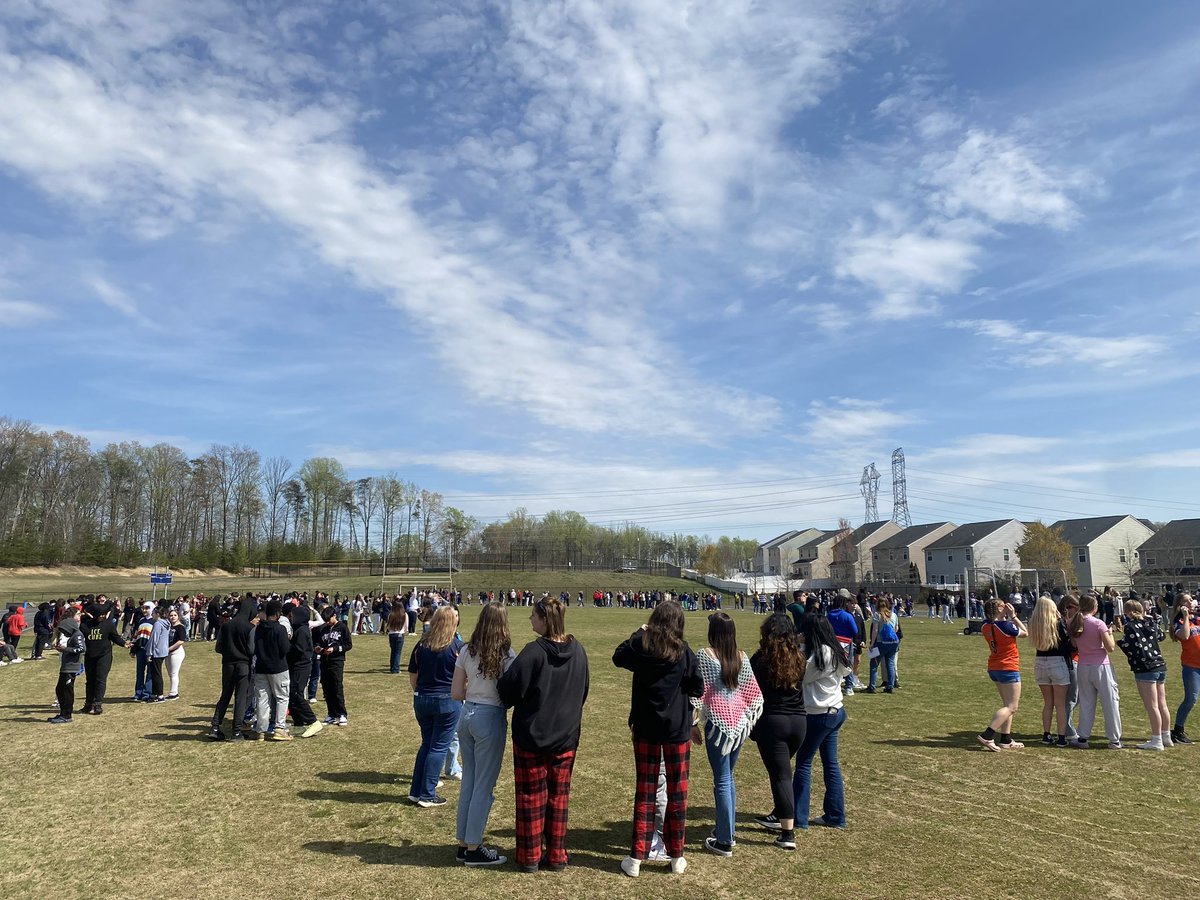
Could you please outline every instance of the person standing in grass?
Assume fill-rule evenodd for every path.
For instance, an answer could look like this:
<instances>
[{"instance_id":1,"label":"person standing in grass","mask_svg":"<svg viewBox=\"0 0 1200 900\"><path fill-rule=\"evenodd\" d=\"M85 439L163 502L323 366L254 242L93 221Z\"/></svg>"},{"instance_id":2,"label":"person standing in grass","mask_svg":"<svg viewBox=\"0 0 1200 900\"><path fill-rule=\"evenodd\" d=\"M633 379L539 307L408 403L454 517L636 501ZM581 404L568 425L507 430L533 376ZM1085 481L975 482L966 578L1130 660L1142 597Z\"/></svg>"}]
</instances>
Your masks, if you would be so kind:
<instances>
[{"instance_id":1,"label":"person standing in grass","mask_svg":"<svg viewBox=\"0 0 1200 900\"><path fill-rule=\"evenodd\" d=\"M690 761L691 699L702 697L704 686L695 655L684 639L685 616L680 603L669 601L657 605L646 624L615 649L612 663L633 673L629 726L633 740L636 780L631 854L620 863L624 874L636 878L650 850L655 832L656 796L661 771L665 770L667 801L662 832L672 873L680 874L688 864L683 857Z\"/></svg>"},{"instance_id":2,"label":"person standing in grass","mask_svg":"<svg viewBox=\"0 0 1200 900\"><path fill-rule=\"evenodd\" d=\"M321 686L328 713L324 725L348 726L348 712L345 701L344 682L345 654L352 650L353 644L350 630L341 619L335 606L327 606L322 613L323 624L313 632L314 647L321 660Z\"/></svg>"},{"instance_id":3,"label":"person standing in grass","mask_svg":"<svg viewBox=\"0 0 1200 900\"><path fill-rule=\"evenodd\" d=\"M86 644L86 639L80 627L80 607L73 605L67 607L57 627L57 635L55 646L60 654L60 671L56 689L56 697L59 710L58 714L48 719L51 724L67 724L73 721L74 689Z\"/></svg>"},{"instance_id":4,"label":"person standing in grass","mask_svg":"<svg viewBox=\"0 0 1200 900\"><path fill-rule=\"evenodd\" d=\"M1181 674L1184 690L1184 696L1176 712L1175 727L1171 735L1175 744L1192 744L1185 731L1186 722L1200 695L1200 611L1196 607L1190 594L1182 592L1172 613L1171 638L1181 645Z\"/></svg>"},{"instance_id":5,"label":"person standing in grass","mask_svg":"<svg viewBox=\"0 0 1200 900\"><path fill-rule=\"evenodd\" d=\"M280 622L281 608L279 601L271 599L265 602L262 609L263 618L254 630L255 673L253 677L256 703L255 740L266 741L268 728L273 717L275 724L272 739L278 741L292 740L286 724L290 683L287 657L291 646L288 633Z\"/></svg>"},{"instance_id":6,"label":"person standing in grass","mask_svg":"<svg viewBox=\"0 0 1200 900\"><path fill-rule=\"evenodd\" d=\"M1119 706L1119 692L1108 654L1115 650L1115 642L1107 625L1096 616L1098 602L1095 594L1088 594L1080 598L1080 610L1066 626L1079 652L1079 734L1075 746L1080 749L1087 749L1095 718L1097 701L1102 705L1104 715L1106 735L1110 749L1121 749L1121 720Z\"/></svg>"},{"instance_id":7,"label":"person standing in grass","mask_svg":"<svg viewBox=\"0 0 1200 900\"><path fill-rule=\"evenodd\" d=\"M232 699L234 711L232 731L234 741L244 740L241 730L246 711L250 684L250 663L254 648L253 639L254 627L251 620L258 610L255 602L247 596L228 622L224 623L217 633L215 649L222 658L222 685L210 729L207 735L211 740L222 741L226 740L221 724Z\"/></svg>"},{"instance_id":8,"label":"person standing in grass","mask_svg":"<svg viewBox=\"0 0 1200 900\"><path fill-rule=\"evenodd\" d=\"M496 866L506 862L507 858L483 843L483 836L494 800L494 789L501 766L508 732L506 712L497 691L497 681L517 657L512 648L505 607L497 604L487 604L482 608L470 640L459 654L455 663L451 693L452 699L464 703L457 728L462 755L462 780L457 813L458 860L470 867Z\"/></svg>"},{"instance_id":9,"label":"person standing in grass","mask_svg":"<svg viewBox=\"0 0 1200 900\"><path fill-rule=\"evenodd\" d=\"M892 598L885 596L878 601L877 608L871 620L870 633L871 652L875 654L870 660L867 694L876 694L876 680L879 669L883 668L883 689L885 693L892 693L896 685L896 656L899 648L898 621L894 614Z\"/></svg>"},{"instance_id":10,"label":"person standing in grass","mask_svg":"<svg viewBox=\"0 0 1200 900\"><path fill-rule=\"evenodd\" d=\"M1067 701L1073 668L1073 645L1057 607L1049 595L1042 594L1036 602L1028 627L1028 633L1036 651L1035 678L1043 698L1042 718L1043 730L1042 744L1067 748L1070 729ZM1051 731L1057 716L1057 732Z\"/></svg>"},{"instance_id":11,"label":"person standing in grass","mask_svg":"<svg viewBox=\"0 0 1200 900\"><path fill-rule=\"evenodd\" d=\"M512 730L516 811L516 862L521 872L535 872L541 866L556 872L564 869L569 861L565 849L571 780L581 730L582 712L590 687L587 655L578 639L565 632L565 604L556 598L544 598L533 603L529 619L537 639L527 644L496 686L504 706L513 708Z\"/></svg>"},{"instance_id":12,"label":"person standing in grass","mask_svg":"<svg viewBox=\"0 0 1200 900\"><path fill-rule=\"evenodd\" d=\"M185 656L184 646L188 639L188 626L182 619L180 612L173 608L168 613L168 621L170 628L170 634L165 663L166 671L169 680L166 700L178 699L180 682L180 672Z\"/></svg>"},{"instance_id":13,"label":"person standing in grass","mask_svg":"<svg viewBox=\"0 0 1200 900\"><path fill-rule=\"evenodd\" d=\"M750 664L763 695L763 712L751 735L758 747L769 777L774 806L770 814L754 819L764 828L778 833L774 845L785 850L795 850L795 803L792 761L803 743L807 725L803 696L804 657L793 621L786 616L775 614L765 620L760 631L760 647L750 659ZM846 645L838 640L845 652Z\"/></svg>"},{"instance_id":14,"label":"person standing in grass","mask_svg":"<svg viewBox=\"0 0 1200 900\"><path fill-rule=\"evenodd\" d=\"M1165 694L1166 664L1158 645L1165 637L1157 622L1146 617L1145 608L1137 599L1124 600L1122 614L1115 614L1114 622L1123 635L1117 643L1127 658L1146 711L1151 729L1151 737L1147 742L1138 745L1138 749L1156 751L1172 746L1169 710L1167 706Z\"/></svg>"},{"instance_id":15,"label":"person standing in grass","mask_svg":"<svg viewBox=\"0 0 1200 900\"><path fill-rule=\"evenodd\" d=\"M987 668L989 677L996 685L1003 705L995 713L989 725L976 739L986 750L1021 749L1025 746L1011 737L1012 720L1018 710L1021 690L1019 650L1016 639L1028 633L1018 617L1012 604L990 598L985 604L985 623L981 631L989 647Z\"/></svg>"},{"instance_id":16,"label":"person standing in grass","mask_svg":"<svg viewBox=\"0 0 1200 900\"><path fill-rule=\"evenodd\" d=\"M409 799L425 809L445 805L447 801L436 792L445 757L462 710L462 703L451 696L455 665L464 642L456 635L457 613L450 607L443 607L435 612L429 623L429 627L413 650L408 668L413 694L414 713L421 732L421 743L416 756L410 784Z\"/></svg>"},{"instance_id":17,"label":"person standing in grass","mask_svg":"<svg viewBox=\"0 0 1200 900\"><path fill-rule=\"evenodd\" d=\"M294 726L300 729L300 738L310 738L322 731L324 726L317 719L306 695L311 672L313 653L313 638L311 609L297 598L288 611L288 617L291 624L291 635L287 658L289 683L288 706Z\"/></svg>"},{"instance_id":18,"label":"person standing in grass","mask_svg":"<svg viewBox=\"0 0 1200 900\"><path fill-rule=\"evenodd\" d=\"M110 606L95 602L89 608L89 620L85 633L85 703L81 711L86 714L102 715L107 683L113 657L112 649L114 645L124 648L129 646L119 633L117 619L118 611Z\"/></svg>"},{"instance_id":19,"label":"person standing in grass","mask_svg":"<svg viewBox=\"0 0 1200 900\"><path fill-rule=\"evenodd\" d=\"M34 618L34 641L33 654L29 659L38 661L45 659L44 652L50 645L53 632L53 607L47 602L41 602Z\"/></svg>"},{"instance_id":20,"label":"person standing in grass","mask_svg":"<svg viewBox=\"0 0 1200 900\"><path fill-rule=\"evenodd\" d=\"M391 606L386 623L386 631L388 635L390 655L389 664L389 670L391 674L401 674L402 657L406 636L408 632L408 614L402 601L397 597L397 602Z\"/></svg>"},{"instance_id":21,"label":"person standing in grass","mask_svg":"<svg viewBox=\"0 0 1200 900\"><path fill-rule=\"evenodd\" d=\"M846 825L844 786L838 755L838 737L846 719L841 684L849 668L844 647L837 639L827 618L810 614L802 621L801 636L804 646L805 664L802 682L806 721L804 737L797 755L793 786L796 826L804 831L811 825L844 829ZM825 792L822 816L810 820L812 764L818 752L821 756Z\"/></svg>"},{"instance_id":22,"label":"person standing in grass","mask_svg":"<svg viewBox=\"0 0 1200 900\"><path fill-rule=\"evenodd\" d=\"M705 849L724 858L732 856L735 839L736 789L734 770L743 745L761 715L763 704L762 694L746 654L737 647L735 623L725 612L714 612L709 616L708 645L697 656L704 687L702 696L693 702L698 711L698 720L691 730L693 743L704 743L713 774L716 820L714 832L705 841Z\"/></svg>"}]
</instances>

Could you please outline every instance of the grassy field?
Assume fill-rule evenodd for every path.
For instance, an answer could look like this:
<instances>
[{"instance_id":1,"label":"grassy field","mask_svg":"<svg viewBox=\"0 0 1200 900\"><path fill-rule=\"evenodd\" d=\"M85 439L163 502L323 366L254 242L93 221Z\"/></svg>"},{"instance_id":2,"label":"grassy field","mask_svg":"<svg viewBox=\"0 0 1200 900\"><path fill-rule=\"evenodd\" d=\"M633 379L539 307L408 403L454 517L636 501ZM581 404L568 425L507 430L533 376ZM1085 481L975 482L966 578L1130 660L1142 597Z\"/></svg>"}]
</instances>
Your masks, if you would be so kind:
<instances>
[{"instance_id":1,"label":"grassy field","mask_svg":"<svg viewBox=\"0 0 1200 900\"><path fill-rule=\"evenodd\" d=\"M1016 729L1032 744L1022 752L989 754L975 748L973 738L996 706L996 692L983 673L984 645L949 626L919 618L908 623L900 665L902 691L850 698L841 755L847 781L848 830L800 833L797 853L782 853L750 819L770 809L769 787L755 747L747 747L737 767L739 842L732 860L706 855L700 843L713 824L712 778L702 752L693 755L688 835L689 870L681 877L649 865L637 881L622 877L617 864L628 851L634 766L627 733L628 675L611 666L611 652L646 616L634 610L571 609L567 624L588 650L593 676L573 786L568 870L559 874L466 869L453 863L456 785L447 781L445 808L423 811L404 801L418 740L407 677L387 674L387 639L364 636L348 658L346 684L351 726L290 744L213 745L200 738L219 689L218 660L210 644L192 644L183 668L181 701L149 707L124 701L132 693L133 663L119 654L109 684L110 702L103 717L78 716L72 726L48 726L57 662L32 663L0 669L0 735L8 762L6 827L0 837L0 896L27 896L355 896L690 897L1182 897L1200 891L1189 836L1200 813L1200 800L1181 791L1200 756L1191 746L1164 753L1054 750L1032 745L1040 731L1040 700L1027 656L1025 701ZM506 762L486 839L512 855L513 786ZM1126 737L1144 740L1147 722L1123 661L1119 660ZM743 645L754 649L760 617L735 613ZM530 638L524 610L514 609L510 616L517 647ZM703 645L704 613L691 614L687 633L693 646ZM1172 660L1171 705L1179 701L1178 661ZM468 607L462 629L468 633L479 607Z\"/></svg>"}]
</instances>

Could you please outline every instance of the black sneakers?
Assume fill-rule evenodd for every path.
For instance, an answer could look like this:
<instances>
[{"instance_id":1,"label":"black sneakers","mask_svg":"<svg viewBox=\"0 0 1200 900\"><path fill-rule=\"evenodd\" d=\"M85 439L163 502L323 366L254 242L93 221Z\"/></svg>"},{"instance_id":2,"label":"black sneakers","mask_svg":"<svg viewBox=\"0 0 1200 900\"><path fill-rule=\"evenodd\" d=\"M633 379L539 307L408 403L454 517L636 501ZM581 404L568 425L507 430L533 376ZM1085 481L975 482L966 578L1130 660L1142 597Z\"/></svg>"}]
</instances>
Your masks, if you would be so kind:
<instances>
[{"instance_id":1,"label":"black sneakers","mask_svg":"<svg viewBox=\"0 0 1200 900\"><path fill-rule=\"evenodd\" d=\"M500 855L494 848L482 845L474 850L466 850L463 861L467 867L485 867L502 865L507 862L507 857Z\"/></svg>"},{"instance_id":2,"label":"black sneakers","mask_svg":"<svg viewBox=\"0 0 1200 900\"><path fill-rule=\"evenodd\" d=\"M780 821L773 813L765 816L755 817L754 822L764 828L771 831L780 831L782 828Z\"/></svg>"},{"instance_id":3,"label":"black sneakers","mask_svg":"<svg viewBox=\"0 0 1200 900\"><path fill-rule=\"evenodd\" d=\"M773 842L776 847L788 851L794 851L796 848L795 835L794 831L782 831Z\"/></svg>"},{"instance_id":4,"label":"black sneakers","mask_svg":"<svg viewBox=\"0 0 1200 900\"><path fill-rule=\"evenodd\" d=\"M1181 728L1176 728L1171 731L1171 737L1173 742L1177 744L1189 745L1194 743Z\"/></svg>"},{"instance_id":5,"label":"black sneakers","mask_svg":"<svg viewBox=\"0 0 1200 900\"><path fill-rule=\"evenodd\" d=\"M446 805L448 801L445 798L435 794L432 798L417 800L417 805L422 808L429 808L438 807Z\"/></svg>"}]
</instances>

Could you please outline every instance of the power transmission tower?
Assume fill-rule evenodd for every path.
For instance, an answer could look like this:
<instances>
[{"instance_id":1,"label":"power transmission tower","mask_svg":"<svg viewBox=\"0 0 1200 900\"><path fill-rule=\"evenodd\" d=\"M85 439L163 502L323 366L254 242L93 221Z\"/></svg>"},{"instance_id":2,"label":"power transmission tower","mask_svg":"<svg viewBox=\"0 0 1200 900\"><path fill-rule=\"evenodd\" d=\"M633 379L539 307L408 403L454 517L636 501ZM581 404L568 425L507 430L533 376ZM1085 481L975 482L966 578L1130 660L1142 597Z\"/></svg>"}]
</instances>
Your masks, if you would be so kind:
<instances>
[{"instance_id":1,"label":"power transmission tower","mask_svg":"<svg viewBox=\"0 0 1200 900\"><path fill-rule=\"evenodd\" d=\"M911 517L908 506L906 490L905 458L902 448L897 448L892 455L892 470L893 506L892 521L903 527L911 526Z\"/></svg>"},{"instance_id":2,"label":"power transmission tower","mask_svg":"<svg viewBox=\"0 0 1200 900\"><path fill-rule=\"evenodd\" d=\"M873 461L869 466L865 467L860 482L860 489L865 501L865 521L869 523L878 521L878 511L877 500L880 477Z\"/></svg>"}]
</instances>

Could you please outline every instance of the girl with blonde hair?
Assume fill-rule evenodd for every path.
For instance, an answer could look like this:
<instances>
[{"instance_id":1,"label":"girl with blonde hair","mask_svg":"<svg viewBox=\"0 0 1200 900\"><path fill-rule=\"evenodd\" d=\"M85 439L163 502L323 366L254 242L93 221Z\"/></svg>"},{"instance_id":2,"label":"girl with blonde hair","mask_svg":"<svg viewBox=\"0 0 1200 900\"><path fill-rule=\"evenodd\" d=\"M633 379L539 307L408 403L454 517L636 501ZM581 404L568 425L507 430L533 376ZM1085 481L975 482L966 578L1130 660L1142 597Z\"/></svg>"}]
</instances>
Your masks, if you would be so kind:
<instances>
[{"instance_id":1,"label":"girl with blonde hair","mask_svg":"<svg viewBox=\"0 0 1200 900\"><path fill-rule=\"evenodd\" d=\"M1073 646L1059 610L1048 595L1042 594L1037 601L1028 626L1029 637L1036 650L1035 667L1035 678L1043 697L1042 721L1043 727L1042 743L1048 746L1067 747L1070 730L1067 702L1073 667ZM1057 715L1057 741L1050 729Z\"/></svg>"},{"instance_id":2,"label":"girl with blonde hair","mask_svg":"<svg viewBox=\"0 0 1200 900\"><path fill-rule=\"evenodd\" d=\"M429 628L413 650L408 669L414 693L414 712L421 731L421 744L417 754L411 779L409 799L424 809L444 805L447 801L436 793L439 776L459 721L462 703L451 696L455 666L464 642L456 634L458 619L457 612L451 607L442 607L435 612L429 624Z\"/></svg>"},{"instance_id":3,"label":"girl with blonde hair","mask_svg":"<svg viewBox=\"0 0 1200 900\"><path fill-rule=\"evenodd\" d=\"M1158 646L1165 636L1156 622L1146 618L1144 606L1138 601L1131 599L1124 604L1124 617L1116 620L1118 629L1123 631L1123 637L1116 642L1126 656L1145 707L1151 729L1151 738L1145 743L1138 745L1138 749L1160 751L1172 745L1170 734L1170 717L1165 695L1166 663Z\"/></svg>"}]
</instances>

